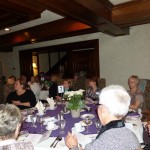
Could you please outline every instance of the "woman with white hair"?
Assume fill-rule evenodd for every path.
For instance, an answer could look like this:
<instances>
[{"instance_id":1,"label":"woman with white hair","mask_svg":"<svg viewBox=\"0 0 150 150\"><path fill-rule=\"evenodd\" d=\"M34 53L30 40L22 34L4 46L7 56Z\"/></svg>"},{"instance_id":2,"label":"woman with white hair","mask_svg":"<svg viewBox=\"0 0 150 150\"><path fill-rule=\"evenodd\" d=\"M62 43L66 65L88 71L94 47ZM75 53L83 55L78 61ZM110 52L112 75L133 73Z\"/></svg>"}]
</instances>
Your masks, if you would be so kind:
<instances>
[{"instance_id":1,"label":"woman with white hair","mask_svg":"<svg viewBox=\"0 0 150 150\"><path fill-rule=\"evenodd\" d=\"M18 109L15 105L9 104L6 105L2 104L0 106L0 150L32 150L34 149L32 144L29 142L20 142L16 141L16 140L18 136L22 120L22 116L20 112L19 107Z\"/></svg>"},{"instance_id":2,"label":"woman with white hair","mask_svg":"<svg viewBox=\"0 0 150 150\"><path fill-rule=\"evenodd\" d=\"M126 90L121 86L117 85L112 85L107 87L102 90L99 99L100 106L98 108L98 115L100 120L102 124L102 128L101 129L95 140L85 146L85 150L132 150L139 149L140 145L135 135L130 130L126 128L123 119L124 117L127 113L129 108L130 102L130 97ZM66 138L66 144L70 149L75 150L79 150L78 146L78 142L76 137L70 133L69 132Z\"/></svg>"}]
</instances>

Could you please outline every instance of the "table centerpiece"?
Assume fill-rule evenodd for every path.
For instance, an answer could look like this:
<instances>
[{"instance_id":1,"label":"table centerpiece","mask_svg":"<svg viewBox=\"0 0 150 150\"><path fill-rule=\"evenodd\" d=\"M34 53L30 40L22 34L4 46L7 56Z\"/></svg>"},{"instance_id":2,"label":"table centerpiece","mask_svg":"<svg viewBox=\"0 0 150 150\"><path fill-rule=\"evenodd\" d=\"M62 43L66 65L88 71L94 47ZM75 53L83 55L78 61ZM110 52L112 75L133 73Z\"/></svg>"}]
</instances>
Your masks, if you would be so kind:
<instances>
[{"instance_id":1,"label":"table centerpiece","mask_svg":"<svg viewBox=\"0 0 150 150\"><path fill-rule=\"evenodd\" d=\"M68 109L70 109L72 117L75 118L79 117L80 116L80 112L81 108L85 107L84 106L83 95L84 90L81 89L77 91L68 91L64 93L64 97L68 102Z\"/></svg>"}]
</instances>

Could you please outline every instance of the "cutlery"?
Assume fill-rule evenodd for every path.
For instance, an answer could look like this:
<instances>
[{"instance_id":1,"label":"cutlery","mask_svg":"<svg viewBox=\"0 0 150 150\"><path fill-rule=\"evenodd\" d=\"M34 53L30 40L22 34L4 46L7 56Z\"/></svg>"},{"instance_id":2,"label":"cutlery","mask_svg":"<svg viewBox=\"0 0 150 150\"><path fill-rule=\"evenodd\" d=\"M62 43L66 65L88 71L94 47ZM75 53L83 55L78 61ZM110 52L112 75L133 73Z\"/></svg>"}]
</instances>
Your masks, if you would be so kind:
<instances>
[{"instance_id":1,"label":"cutlery","mask_svg":"<svg viewBox=\"0 0 150 150\"><path fill-rule=\"evenodd\" d=\"M53 143L49 146L52 147L53 147L54 143L58 140L59 136L57 136Z\"/></svg>"},{"instance_id":2,"label":"cutlery","mask_svg":"<svg viewBox=\"0 0 150 150\"><path fill-rule=\"evenodd\" d=\"M58 137L56 144L52 147L55 148L59 141L63 140L62 139L61 137Z\"/></svg>"}]
</instances>

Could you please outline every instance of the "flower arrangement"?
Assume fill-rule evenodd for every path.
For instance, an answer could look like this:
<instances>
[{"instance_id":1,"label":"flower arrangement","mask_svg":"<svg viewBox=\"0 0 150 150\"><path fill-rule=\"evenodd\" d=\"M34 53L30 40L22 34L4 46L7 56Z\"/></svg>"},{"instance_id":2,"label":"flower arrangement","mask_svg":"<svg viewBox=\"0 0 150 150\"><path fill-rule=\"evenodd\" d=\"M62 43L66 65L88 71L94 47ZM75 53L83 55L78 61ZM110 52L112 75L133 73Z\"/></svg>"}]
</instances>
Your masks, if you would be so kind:
<instances>
[{"instance_id":1,"label":"flower arrangement","mask_svg":"<svg viewBox=\"0 0 150 150\"><path fill-rule=\"evenodd\" d=\"M80 109L84 107L83 96L83 94L84 90L81 90L81 89L77 91L68 91L64 93L64 98L68 100L68 109L73 110L75 110Z\"/></svg>"}]
</instances>

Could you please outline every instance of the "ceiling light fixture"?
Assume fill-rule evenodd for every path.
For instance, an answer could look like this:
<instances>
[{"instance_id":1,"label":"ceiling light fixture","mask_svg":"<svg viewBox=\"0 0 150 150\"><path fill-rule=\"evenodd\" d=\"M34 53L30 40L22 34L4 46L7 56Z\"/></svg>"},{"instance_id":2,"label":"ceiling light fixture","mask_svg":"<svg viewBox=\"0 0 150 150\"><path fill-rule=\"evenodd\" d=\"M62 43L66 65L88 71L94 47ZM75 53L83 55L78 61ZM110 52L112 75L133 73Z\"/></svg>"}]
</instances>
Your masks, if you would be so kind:
<instances>
[{"instance_id":1,"label":"ceiling light fixture","mask_svg":"<svg viewBox=\"0 0 150 150\"><path fill-rule=\"evenodd\" d=\"M9 28L5 28L5 31L9 31L10 29Z\"/></svg>"}]
</instances>

